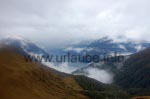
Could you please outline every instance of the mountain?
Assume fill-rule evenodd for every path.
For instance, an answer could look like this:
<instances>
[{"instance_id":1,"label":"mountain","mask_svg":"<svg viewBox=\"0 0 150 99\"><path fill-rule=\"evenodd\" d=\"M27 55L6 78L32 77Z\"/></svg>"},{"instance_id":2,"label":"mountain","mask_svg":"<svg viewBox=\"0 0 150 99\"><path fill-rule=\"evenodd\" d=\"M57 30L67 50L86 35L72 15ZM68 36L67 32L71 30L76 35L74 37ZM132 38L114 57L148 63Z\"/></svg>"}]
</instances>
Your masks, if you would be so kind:
<instances>
[{"instance_id":1,"label":"mountain","mask_svg":"<svg viewBox=\"0 0 150 99\"><path fill-rule=\"evenodd\" d=\"M102 59L105 54L106 57L111 55L113 57L114 53L117 52L118 55L124 55L125 60L129 58L130 56L131 55L138 52L143 50L149 47L150 46L150 42L142 41L134 42L136 41L117 42L114 40L107 37L105 37L98 40L92 41L94 42L82 43L84 44L80 43L75 45L67 49L66 51L73 53L73 55L84 55L85 51L88 55L92 56L96 55L101 57ZM91 59L91 61L87 63L89 64L84 64L84 66L82 66L76 70L72 72L72 74L77 75L84 75L89 77L94 78L104 83L112 83L113 81L114 76L121 70L119 69L123 66L123 62L125 61L118 63L107 64L103 62L94 63ZM80 51L75 51L78 49L79 50L80 48ZM105 75L105 77L101 76L104 75ZM106 77L108 78L110 79L106 79ZM74 50L75 48L76 50ZM89 49L91 50L88 50ZM97 76L98 75L100 76Z\"/></svg>"},{"instance_id":2,"label":"mountain","mask_svg":"<svg viewBox=\"0 0 150 99\"><path fill-rule=\"evenodd\" d=\"M112 57L112 61L111 62L111 58L107 58L107 60L109 60L108 62L103 60L99 62L95 63L97 62L92 62L83 67L80 68L72 72L73 75L82 75L90 77L100 81L104 83L112 83L113 81L113 79L116 73L121 70L121 68L123 65L124 61L128 59L130 56L124 56L123 55L124 59L123 61L118 61L114 62L116 61L113 62L113 58L114 59L118 59L117 58L118 57L120 56L116 56L116 58L115 57Z\"/></svg>"},{"instance_id":3,"label":"mountain","mask_svg":"<svg viewBox=\"0 0 150 99\"><path fill-rule=\"evenodd\" d=\"M1 41L0 39L1 45L6 46L13 46L17 48L19 50L27 54L37 54L38 55L43 54L41 55L45 54L43 55L47 54L43 49L39 47L35 44L30 41L17 36L15 36L11 37L3 38Z\"/></svg>"},{"instance_id":4,"label":"mountain","mask_svg":"<svg viewBox=\"0 0 150 99\"><path fill-rule=\"evenodd\" d=\"M72 72L72 74L77 75L83 75L94 78L100 81L106 83L110 83L106 81L113 80L114 80L114 83L121 86L121 87L126 88L146 88L150 87L150 77L149 79L150 71L150 48L148 48L144 50L137 53L133 54L129 56L125 56L125 60L123 62L117 63L110 63L112 64L102 62L96 63L92 62L87 65ZM104 80L103 76L104 76L110 79L105 79Z\"/></svg>"},{"instance_id":5,"label":"mountain","mask_svg":"<svg viewBox=\"0 0 150 99\"><path fill-rule=\"evenodd\" d=\"M0 79L0 98L3 99L67 99L88 99L88 97L84 95L79 91L82 90L82 89L74 79L70 77L67 77L67 75L60 75L63 73L59 73L52 69L36 63L29 63L25 61L24 57L13 48L12 47L8 47L6 48L0 49Z\"/></svg>"},{"instance_id":6,"label":"mountain","mask_svg":"<svg viewBox=\"0 0 150 99\"><path fill-rule=\"evenodd\" d=\"M89 99L128 99L130 97L128 93L127 92L123 90L119 87L115 85L109 84L105 84L101 83L98 81L94 79L83 76L77 75L73 77L75 78L75 79L78 83L84 90L83 92L82 90L83 93L89 97L91 98Z\"/></svg>"},{"instance_id":7,"label":"mountain","mask_svg":"<svg viewBox=\"0 0 150 99\"><path fill-rule=\"evenodd\" d=\"M150 76L149 78L150 72L150 48L147 48L147 49L131 55L130 57L126 58L124 62L123 63L115 64L117 63L109 64L105 64L101 62L99 63L89 63L88 65L73 72L72 74L77 75L84 75L98 80L104 83L112 83L119 86L124 89L125 93L126 91L130 97L135 97L134 99L147 99L150 94ZM85 82L81 81L83 82L83 87L85 84ZM138 97L135 96L140 96ZM92 71L94 72L91 72Z\"/></svg>"},{"instance_id":8,"label":"mountain","mask_svg":"<svg viewBox=\"0 0 150 99\"><path fill-rule=\"evenodd\" d=\"M0 49L0 79L0 98L3 99L92 99L115 99L117 98L122 99L126 99L128 96L128 94L117 86L109 85L107 85L93 79L88 78L83 76L76 76L65 74L44 66L40 64L32 62L26 62L22 54L18 52L14 46L6 46L1 48Z\"/></svg>"},{"instance_id":9,"label":"mountain","mask_svg":"<svg viewBox=\"0 0 150 99\"><path fill-rule=\"evenodd\" d=\"M43 65L37 63L31 62L26 62L24 58L22 53L18 52L18 50L13 46L6 46L0 48L0 79L0 98L3 99L127 99L133 96L147 95L150 95L148 92L150 92L147 88L143 91L143 89L136 89L124 90L116 85L110 84L105 84L98 81L94 79L83 76L77 75L71 75L59 72ZM149 94L142 93L146 92ZM137 93L135 94L133 95L133 93Z\"/></svg>"},{"instance_id":10,"label":"mountain","mask_svg":"<svg viewBox=\"0 0 150 99\"><path fill-rule=\"evenodd\" d=\"M102 37L104 38L101 38L97 40L77 43L78 44L69 45L68 47L64 48L64 52L71 52L69 53L84 55L85 52L89 54L90 55L103 55L104 53L108 55L112 55L111 54L116 52L120 53L124 55L128 54L132 54L144 49L150 46L150 42L144 41L123 41L118 42L113 39L106 37Z\"/></svg>"},{"instance_id":11,"label":"mountain","mask_svg":"<svg viewBox=\"0 0 150 99\"><path fill-rule=\"evenodd\" d=\"M93 78L104 83L112 83L113 79L113 70L114 70L117 68L113 66L115 65L109 65L101 63L90 63L86 66L78 69L71 73L74 75L82 75Z\"/></svg>"},{"instance_id":12,"label":"mountain","mask_svg":"<svg viewBox=\"0 0 150 99\"><path fill-rule=\"evenodd\" d=\"M125 61L124 65L121 69L121 70L117 75L115 78L115 83L119 85L124 88L150 88L150 76L149 78L150 72L150 48L148 48L143 51L141 51L138 53L131 55L131 57Z\"/></svg>"}]
</instances>

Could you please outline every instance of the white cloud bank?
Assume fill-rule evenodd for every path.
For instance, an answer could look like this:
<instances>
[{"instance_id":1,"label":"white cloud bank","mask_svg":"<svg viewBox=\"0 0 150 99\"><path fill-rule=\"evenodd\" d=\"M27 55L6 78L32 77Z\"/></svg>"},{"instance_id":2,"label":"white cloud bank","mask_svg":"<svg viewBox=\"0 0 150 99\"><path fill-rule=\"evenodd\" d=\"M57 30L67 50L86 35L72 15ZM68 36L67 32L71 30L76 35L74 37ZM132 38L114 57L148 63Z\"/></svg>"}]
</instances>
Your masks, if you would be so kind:
<instances>
[{"instance_id":1,"label":"white cloud bank","mask_svg":"<svg viewBox=\"0 0 150 99\"><path fill-rule=\"evenodd\" d=\"M115 76L111 73L105 70L100 70L96 68L89 68L85 70L88 74L89 75L85 75L91 78L93 78L103 83L105 83L109 84L113 82L113 77ZM78 67L73 66L75 67L72 66L69 66L68 63L64 63L57 65L57 66L53 63L46 62L45 64L43 61L43 64L49 67L59 71L62 72L70 74L74 71L76 71L76 70L80 68Z\"/></svg>"},{"instance_id":2,"label":"white cloud bank","mask_svg":"<svg viewBox=\"0 0 150 99\"><path fill-rule=\"evenodd\" d=\"M77 67L69 66L67 62L66 63L62 63L58 65L55 65L54 63L46 62L41 63L49 67L59 71L62 72L70 74L77 69Z\"/></svg>"},{"instance_id":3,"label":"white cloud bank","mask_svg":"<svg viewBox=\"0 0 150 99\"><path fill-rule=\"evenodd\" d=\"M95 79L103 83L105 83L109 84L113 82L113 77L115 76L111 73L105 70L100 70L96 68L89 68L85 71L89 74L87 76Z\"/></svg>"},{"instance_id":4,"label":"white cloud bank","mask_svg":"<svg viewBox=\"0 0 150 99\"><path fill-rule=\"evenodd\" d=\"M62 43L66 43L71 41L85 39L94 39L99 38L106 35L113 37L120 36L124 36L127 38L141 40L149 40L150 35L149 30L150 32L150 11L149 13L150 5L150 0L0 0L0 36L11 35L16 35L28 38L37 41L51 45L61 45Z\"/></svg>"}]
</instances>

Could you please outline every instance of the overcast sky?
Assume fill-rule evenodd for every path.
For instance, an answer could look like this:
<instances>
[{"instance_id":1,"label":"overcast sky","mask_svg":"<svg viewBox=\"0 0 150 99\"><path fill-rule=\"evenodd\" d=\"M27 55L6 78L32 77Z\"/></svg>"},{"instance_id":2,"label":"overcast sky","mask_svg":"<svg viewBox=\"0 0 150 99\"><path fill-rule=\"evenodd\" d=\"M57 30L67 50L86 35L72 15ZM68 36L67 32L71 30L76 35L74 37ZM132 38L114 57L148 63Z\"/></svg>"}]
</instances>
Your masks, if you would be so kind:
<instances>
[{"instance_id":1,"label":"overcast sky","mask_svg":"<svg viewBox=\"0 0 150 99\"><path fill-rule=\"evenodd\" d=\"M0 35L1 37L9 35L16 35L24 37L35 41L42 42L47 42L51 45L78 40L89 39L96 39L107 35L111 37L123 36L127 38L135 39L140 40L149 40L150 34L150 0L0 0Z\"/></svg>"}]
</instances>

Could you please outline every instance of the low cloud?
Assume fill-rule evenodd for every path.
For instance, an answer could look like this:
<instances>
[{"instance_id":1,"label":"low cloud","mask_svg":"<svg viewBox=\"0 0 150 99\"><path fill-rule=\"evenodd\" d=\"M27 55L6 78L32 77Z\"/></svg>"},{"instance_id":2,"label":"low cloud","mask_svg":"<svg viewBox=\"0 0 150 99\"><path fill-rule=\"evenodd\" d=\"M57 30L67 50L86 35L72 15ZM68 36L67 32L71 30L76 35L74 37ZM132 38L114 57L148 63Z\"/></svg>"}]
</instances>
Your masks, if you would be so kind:
<instances>
[{"instance_id":1,"label":"low cloud","mask_svg":"<svg viewBox=\"0 0 150 99\"><path fill-rule=\"evenodd\" d=\"M103 83L108 83L109 84L113 82L113 74L105 70L100 70L96 68L89 68L85 71L88 73L88 77L94 78L95 79Z\"/></svg>"},{"instance_id":2,"label":"low cloud","mask_svg":"<svg viewBox=\"0 0 150 99\"><path fill-rule=\"evenodd\" d=\"M45 65L49 67L59 71L62 72L70 74L71 73L77 69L77 67L69 66L67 62L66 63L62 63L58 65L59 64L55 65L54 63L46 62L47 63L42 63Z\"/></svg>"},{"instance_id":3,"label":"low cloud","mask_svg":"<svg viewBox=\"0 0 150 99\"><path fill-rule=\"evenodd\" d=\"M62 44L79 40L90 39L96 39L105 36L115 37L120 36L132 39L141 40L149 40L150 33L149 32L150 18L149 20L150 15L149 13L150 5L149 7L150 1L148 0L124 0L126 1L120 0L81 0L42 0L0 0L0 36L11 35L16 35L28 38L46 45L53 46L58 46Z\"/></svg>"},{"instance_id":4,"label":"low cloud","mask_svg":"<svg viewBox=\"0 0 150 99\"><path fill-rule=\"evenodd\" d=\"M105 83L109 84L113 82L113 74L105 70L100 70L96 68L89 68L85 70L88 74L89 75L85 75L91 78L93 78L103 83ZM70 74L74 71L78 69L80 68L75 66L73 67L74 66L69 66L68 63L64 63L57 65L59 64L55 65L54 63L45 62L47 63L42 63L45 65L49 67L59 71L62 72Z\"/></svg>"}]
</instances>

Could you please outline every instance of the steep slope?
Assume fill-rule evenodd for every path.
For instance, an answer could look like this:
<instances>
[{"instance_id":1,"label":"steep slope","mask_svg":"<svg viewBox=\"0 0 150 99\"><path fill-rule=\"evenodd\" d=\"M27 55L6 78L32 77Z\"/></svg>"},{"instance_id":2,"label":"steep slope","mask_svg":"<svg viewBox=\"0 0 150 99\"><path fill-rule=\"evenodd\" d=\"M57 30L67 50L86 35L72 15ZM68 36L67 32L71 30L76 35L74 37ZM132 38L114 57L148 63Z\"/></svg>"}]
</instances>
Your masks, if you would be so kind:
<instances>
[{"instance_id":1,"label":"steep slope","mask_svg":"<svg viewBox=\"0 0 150 99\"><path fill-rule=\"evenodd\" d=\"M60 76L59 76L53 72L50 71L50 69L46 69L45 67L35 63L29 63L25 62L24 57L23 57L14 50L14 48L8 47L10 48L0 49L0 94L0 98L3 99L86 99L87 97L83 95L78 91L83 89L73 80L68 81L66 81ZM70 85L71 81L73 82L72 85ZM74 86L76 87L71 87Z\"/></svg>"},{"instance_id":2,"label":"steep slope","mask_svg":"<svg viewBox=\"0 0 150 99\"><path fill-rule=\"evenodd\" d=\"M145 50L133 55L125 62L121 72L117 74L116 79L115 77L116 81L116 85L117 84L125 88L150 88L150 76L149 78L150 72L150 48L149 48L145 49Z\"/></svg>"}]
</instances>

